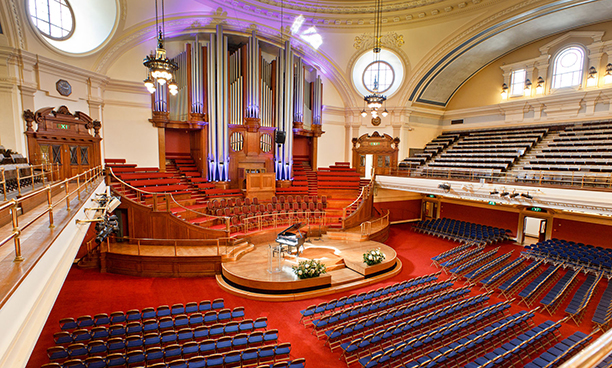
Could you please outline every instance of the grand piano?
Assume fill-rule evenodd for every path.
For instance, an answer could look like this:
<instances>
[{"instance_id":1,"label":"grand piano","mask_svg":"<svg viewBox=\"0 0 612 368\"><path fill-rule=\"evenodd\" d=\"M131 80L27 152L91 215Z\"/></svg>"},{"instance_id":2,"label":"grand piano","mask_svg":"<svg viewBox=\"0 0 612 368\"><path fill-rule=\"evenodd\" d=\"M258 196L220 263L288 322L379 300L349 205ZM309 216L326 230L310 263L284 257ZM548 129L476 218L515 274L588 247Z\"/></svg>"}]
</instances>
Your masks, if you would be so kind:
<instances>
[{"instance_id":1,"label":"grand piano","mask_svg":"<svg viewBox=\"0 0 612 368\"><path fill-rule=\"evenodd\" d=\"M276 241L283 249L286 245L286 251L291 254L294 247L295 249L296 255L300 255L300 245L303 251L306 238L300 231L301 223L296 223L285 229L277 235Z\"/></svg>"}]
</instances>

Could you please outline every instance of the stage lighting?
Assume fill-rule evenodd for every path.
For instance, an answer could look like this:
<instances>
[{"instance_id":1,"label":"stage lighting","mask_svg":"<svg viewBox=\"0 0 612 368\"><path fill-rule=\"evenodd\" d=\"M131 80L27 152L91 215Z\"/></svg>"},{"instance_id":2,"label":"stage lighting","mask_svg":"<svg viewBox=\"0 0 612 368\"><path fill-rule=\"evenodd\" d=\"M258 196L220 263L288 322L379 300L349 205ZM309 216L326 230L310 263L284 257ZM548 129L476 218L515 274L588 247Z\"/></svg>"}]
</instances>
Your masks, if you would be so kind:
<instances>
[{"instance_id":1,"label":"stage lighting","mask_svg":"<svg viewBox=\"0 0 612 368\"><path fill-rule=\"evenodd\" d=\"M532 199L534 198L530 195L528 194L530 193L521 193L521 196L528 199Z\"/></svg>"},{"instance_id":2,"label":"stage lighting","mask_svg":"<svg viewBox=\"0 0 612 368\"><path fill-rule=\"evenodd\" d=\"M514 192L508 196L511 198L514 198L518 196L520 194L518 193Z\"/></svg>"},{"instance_id":3,"label":"stage lighting","mask_svg":"<svg viewBox=\"0 0 612 368\"><path fill-rule=\"evenodd\" d=\"M112 233L116 233L119 229L119 225L117 216L113 215L110 216L106 215L101 222L96 223L95 229L97 233L95 241L99 244L105 241L107 237L111 235Z\"/></svg>"},{"instance_id":4,"label":"stage lighting","mask_svg":"<svg viewBox=\"0 0 612 368\"><path fill-rule=\"evenodd\" d=\"M445 191L449 191L451 188L451 186L450 185L446 183L441 183L443 184L439 184L438 188L445 190Z\"/></svg>"},{"instance_id":5,"label":"stage lighting","mask_svg":"<svg viewBox=\"0 0 612 368\"><path fill-rule=\"evenodd\" d=\"M498 193L500 192L496 189L495 189L489 193L492 195L500 194Z\"/></svg>"},{"instance_id":6,"label":"stage lighting","mask_svg":"<svg viewBox=\"0 0 612 368\"><path fill-rule=\"evenodd\" d=\"M499 194L501 196L499 197L503 197L506 196L510 194L510 193L505 191Z\"/></svg>"}]
</instances>

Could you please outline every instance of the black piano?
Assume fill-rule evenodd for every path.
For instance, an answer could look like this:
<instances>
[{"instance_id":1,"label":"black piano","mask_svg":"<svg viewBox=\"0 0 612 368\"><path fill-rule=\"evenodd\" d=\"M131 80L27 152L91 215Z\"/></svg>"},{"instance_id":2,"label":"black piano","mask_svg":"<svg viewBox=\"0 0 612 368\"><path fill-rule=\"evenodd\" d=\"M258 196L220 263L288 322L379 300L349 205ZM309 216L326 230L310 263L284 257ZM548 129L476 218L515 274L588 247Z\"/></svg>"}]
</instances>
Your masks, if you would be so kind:
<instances>
[{"instance_id":1,"label":"black piano","mask_svg":"<svg viewBox=\"0 0 612 368\"><path fill-rule=\"evenodd\" d=\"M286 245L286 250L288 253L292 253L292 248L295 248L295 252L299 257L300 251L300 245L304 250L304 244L306 237L300 232L301 223L297 223L285 229L277 235L276 241L283 249Z\"/></svg>"}]
</instances>

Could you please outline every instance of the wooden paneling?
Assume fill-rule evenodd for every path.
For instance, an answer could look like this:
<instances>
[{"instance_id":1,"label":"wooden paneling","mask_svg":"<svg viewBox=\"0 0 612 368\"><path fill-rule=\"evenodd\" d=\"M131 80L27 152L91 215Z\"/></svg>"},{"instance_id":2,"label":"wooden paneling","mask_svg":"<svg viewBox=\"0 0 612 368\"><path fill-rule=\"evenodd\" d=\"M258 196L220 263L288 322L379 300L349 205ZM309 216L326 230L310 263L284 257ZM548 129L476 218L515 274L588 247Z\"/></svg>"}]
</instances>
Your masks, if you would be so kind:
<instances>
[{"instance_id":1,"label":"wooden paneling","mask_svg":"<svg viewBox=\"0 0 612 368\"><path fill-rule=\"evenodd\" d=\"M246 185L246 189L247 197L252 199L256 197L261 201L266 201L270 200L275 194L276 187L275 174L273 173L248 173L247 176Z\"/></svg>"},{"instance_id":2,"label":"wooden paneling","mask_svg":"<svg viewBox=\"0 0 612 368\"><path fill-rule=\"evenodd\" d=\"M147 277L189 277L212 276L221 273L221 256L170 257L154 256L140 256L102 252L101 257L102 272L114 273L134 276Z\"/></svg>"},{"instance_id":3,"label":"wooden paneling","mask_svg":"<svg viewBox=\"0 0 612 368\"><path fill-rule=\"evenodd\" d=\"M386 175L390 173L392 169L396 168L398 164L398 146L400 142L399 138L393 138L386 134L381 135L376 131L371 135L365 134L358 138L352 138L353 148L352 147L353 154L352 165L361 176L365 176L365 155L373 155L373 162L372 164L375 169L375 173L381 175Z\"/></svg>"},{"instance_id":4,"label":"wooden paneling","mask_svg":"<svg viewBox=\"0 0 612 368\"><path fill-rule=\"evenodd\" d=\"M608 248L612 248L610 240L612 237L612 226L601 224L563 219L555 218L553 221L552 237L554 238L583 243Z\"/></svg>"}]
</instances>

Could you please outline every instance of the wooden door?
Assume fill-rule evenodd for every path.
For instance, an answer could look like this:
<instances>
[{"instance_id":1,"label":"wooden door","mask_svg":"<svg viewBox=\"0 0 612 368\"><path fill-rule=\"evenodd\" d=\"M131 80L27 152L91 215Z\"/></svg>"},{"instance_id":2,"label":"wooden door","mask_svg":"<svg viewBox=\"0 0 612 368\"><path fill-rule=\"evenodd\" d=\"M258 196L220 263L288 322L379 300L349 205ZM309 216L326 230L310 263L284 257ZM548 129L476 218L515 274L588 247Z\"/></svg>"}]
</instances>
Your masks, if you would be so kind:
<instances>
[{"instance_id":1,"label":"wooden door","mask_svg":"<svg viewBox=\"0 0 612 368\"><path fill-rule=\"evenodd\" d=\"M400 142L398 138L393 138L387 134L381 135L376 131L371 135L365 134L358 138L353 138L353 156L352 165L362 177L366 176L368 157L372 156L373 159L372 164L375 174L384 175L390 174L393 168L397 167L398 146Z\"/></svg>"}]
</instances>

